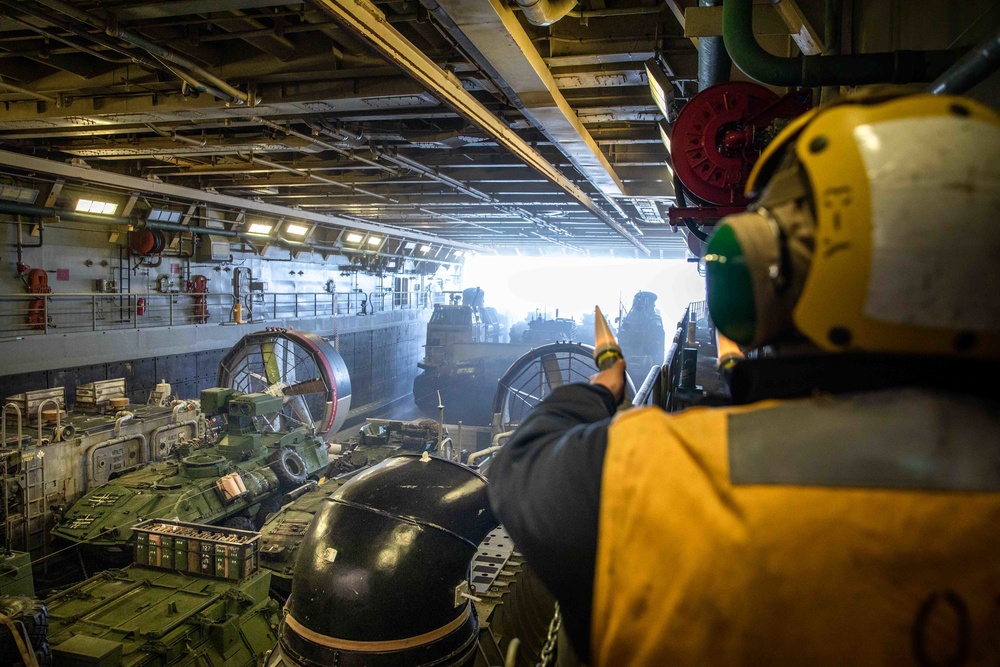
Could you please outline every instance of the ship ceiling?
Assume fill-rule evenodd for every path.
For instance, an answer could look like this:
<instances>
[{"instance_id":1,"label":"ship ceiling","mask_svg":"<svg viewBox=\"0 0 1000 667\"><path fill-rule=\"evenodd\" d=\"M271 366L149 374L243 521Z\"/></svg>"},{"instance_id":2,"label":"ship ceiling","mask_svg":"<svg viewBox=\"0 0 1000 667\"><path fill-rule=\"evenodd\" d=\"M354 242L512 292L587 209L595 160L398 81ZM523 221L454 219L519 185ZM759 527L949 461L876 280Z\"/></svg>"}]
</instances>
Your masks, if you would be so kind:
<instances>
[{"instance_id":1,"label":"ship ceiling","mask_svg":"<svg viewBox=\"0 0 1000 667\"><path fill-rule=\"evenodd\" d=\"M687 2L646 0L582 0L566 18L546 27L531 25L517 6L494 0L355 1L323 0L292 4L267 0L0 0L0 172L24 178L29 171L40 180L63 179L96 189L114 189L114 180L87 177L98 170L127 176L128 192L179 205L211 194L220 208L251 211L263 204L290 219L305 211L316 224L349 226L352 221L504 254L544 252L684 257L684 240L664 222L674 193L657 124L662 118L649 92L644 61L656 56L673 81L677 104L696 89L697 55L679 20ZM50 174L28 168L18 154L72 164L77 170Z\"/></svg>"}]
</instances>

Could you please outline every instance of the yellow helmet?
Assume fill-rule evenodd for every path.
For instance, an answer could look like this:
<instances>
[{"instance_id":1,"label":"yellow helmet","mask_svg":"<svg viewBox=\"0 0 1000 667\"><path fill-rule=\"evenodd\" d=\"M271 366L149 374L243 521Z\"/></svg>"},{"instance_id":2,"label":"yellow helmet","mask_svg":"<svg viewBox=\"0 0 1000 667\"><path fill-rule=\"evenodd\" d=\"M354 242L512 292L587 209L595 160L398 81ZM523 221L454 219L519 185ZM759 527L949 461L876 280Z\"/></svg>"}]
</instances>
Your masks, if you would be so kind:
<instances>
[{"instance_id":1,"label":"yellow helmet","mask_svg":"<svg viewBox=\"0 0 1000 667\"><path fill-rule=\"evenodd\" d=\"M750 175L746 192L762 194L750 211L725 218L712 237L706 252L709 309L720 332L740 344L753 347L771 342L794 327L821 348L833 351L852 350L1000 358L1000 117L993 110L966 98L922 94L890 99L859 99L812 111L793 122L768 147Z\"/></svg>"}]
</instances>

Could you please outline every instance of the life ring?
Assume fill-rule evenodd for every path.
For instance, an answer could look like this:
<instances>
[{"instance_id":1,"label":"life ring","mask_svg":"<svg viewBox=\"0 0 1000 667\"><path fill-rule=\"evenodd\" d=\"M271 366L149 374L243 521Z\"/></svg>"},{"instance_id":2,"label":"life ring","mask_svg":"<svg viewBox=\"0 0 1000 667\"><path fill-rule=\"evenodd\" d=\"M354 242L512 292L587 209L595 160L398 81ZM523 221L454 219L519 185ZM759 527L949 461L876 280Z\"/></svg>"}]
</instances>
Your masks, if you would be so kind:
<instances>
[{"instance_id":1,"label":"life ring","mask_svg":"<svg viewBox=\"0 0 1000 667\"><path fill-rule=\"evenodd\" d=\"M275 473L283 490L287 490L298 487L305 483L308 473L305 463L300 455L296 451L286 448L282 448L267 457L269 466Z\"/></svg>"}]
</instances>

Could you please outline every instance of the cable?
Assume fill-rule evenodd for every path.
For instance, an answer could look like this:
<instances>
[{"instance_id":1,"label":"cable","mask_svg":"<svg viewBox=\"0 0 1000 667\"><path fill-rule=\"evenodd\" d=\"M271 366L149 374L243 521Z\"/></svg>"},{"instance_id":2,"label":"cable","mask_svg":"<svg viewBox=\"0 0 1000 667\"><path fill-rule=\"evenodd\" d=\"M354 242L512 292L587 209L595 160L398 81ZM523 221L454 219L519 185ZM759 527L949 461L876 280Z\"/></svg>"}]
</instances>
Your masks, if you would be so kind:
<instances>
[{"instance_id":1,"label":"cable","mask_svg":"<svg viewBox=\"0 0 1000 667\"><path fill-rule=\"evenodd\" d=\"M693 220L689 218L681 218L682 222L685 226L695 237L704 242L708 242L709 236L705 232L698 228L697 223ZM676 174L674 174L673 183L676 198L681 207L687 208L687 203L685 195L685 190Z\"/></svg>"}]
</instances>

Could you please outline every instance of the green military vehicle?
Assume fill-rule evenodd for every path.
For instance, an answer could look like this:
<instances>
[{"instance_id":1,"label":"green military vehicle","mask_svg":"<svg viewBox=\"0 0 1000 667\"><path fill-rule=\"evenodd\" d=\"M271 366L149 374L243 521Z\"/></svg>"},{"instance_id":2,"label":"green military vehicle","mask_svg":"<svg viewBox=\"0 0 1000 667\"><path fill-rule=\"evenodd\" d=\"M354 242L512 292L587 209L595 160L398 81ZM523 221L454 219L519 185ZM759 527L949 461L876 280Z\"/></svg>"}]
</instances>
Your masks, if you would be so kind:
<instances>
[{"instance_id":1,"label":"green military vehicle","mask_svg":"<svg viewBox=\"0 0 1000 667\"><path fill-rule=\"evenodd\" d=\"M359 428L358 437L343 445L343 452L336 457L328 472L329 479L315 488L303 492L268 518L261 528L261 566L272 571L272 593L283 600L289 595L295 560L305 532L315 515L324 505L329 496L345 482L387 458L403 451L431 451L438 447L438 423L430 420L407 422L395 420L370 419ZM448 426L441 435L448 441Z\"/></svg>"},{"instance_id":2,"label":"green military vehicle","mask_svg":"<svg viewBox=\"0 0 1000 667\"><path fill-rule=\"evenodd\" d=\"M209 444L205 438L177 449L175 454L166 460L120 476L90 491L66 512L52 532L53 536L80 546L85 559L101 568L124 563L133 542L132 525L151 517L161 517L248 529L279 508L282 495L324 475L330 461L326 443L307 426L284 430L275 426L282 423L279 416L287 397L263 393L243 394L232 389L214 388L201 392L201 407L205 415L226 415L226 432L217 444Z\"/></svg>"},{"instance_id":3,"label":"green military vehicle","mask_svg":"<svg viewBox=\"0 0 1000 667\"><path fill-rule=\"evenodd\" d=\"M121 570L107 570L41 601L28 597L0 597L0 613L9 614L20 632L20 642L15 642L6 628L0 626L0 665L29 665L32 652L38 664L59 667L148 667L167 665L175 667L251 667L260 664L275 642L281 611L268 594L271 573L260 570L257 558L259 535L253 532L156 519L131 527L137 538L135 563Z\"/></svg>"}]
</instances>

